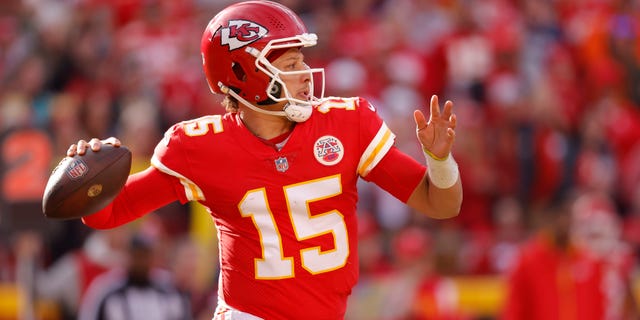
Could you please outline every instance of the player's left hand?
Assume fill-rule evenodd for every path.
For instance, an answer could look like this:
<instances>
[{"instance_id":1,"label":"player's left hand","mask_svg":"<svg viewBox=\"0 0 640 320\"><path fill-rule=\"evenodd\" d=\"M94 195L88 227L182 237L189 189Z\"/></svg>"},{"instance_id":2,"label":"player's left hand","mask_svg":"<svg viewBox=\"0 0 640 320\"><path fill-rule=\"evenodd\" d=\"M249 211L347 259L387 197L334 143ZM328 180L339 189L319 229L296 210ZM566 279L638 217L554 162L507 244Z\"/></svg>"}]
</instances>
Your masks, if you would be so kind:
<instances>
[{"instance_id":1,"label":"player's left hand","mask_svg":"<svg viewBox=\"0 0 640 320\"><path fill-rule=\"evenodd\" d=\"M456 117L452 112L453 104L451 101L447 100L444 105L442 112L441 112L437 95L432 95L430 102L430 116L428 122L423 113L419 110L414 110L414 118L416 125L416 134L425 152L430 153L433 158L440 159L445 159L451 151L455 137Z\"/></svg>"}]
</instances>

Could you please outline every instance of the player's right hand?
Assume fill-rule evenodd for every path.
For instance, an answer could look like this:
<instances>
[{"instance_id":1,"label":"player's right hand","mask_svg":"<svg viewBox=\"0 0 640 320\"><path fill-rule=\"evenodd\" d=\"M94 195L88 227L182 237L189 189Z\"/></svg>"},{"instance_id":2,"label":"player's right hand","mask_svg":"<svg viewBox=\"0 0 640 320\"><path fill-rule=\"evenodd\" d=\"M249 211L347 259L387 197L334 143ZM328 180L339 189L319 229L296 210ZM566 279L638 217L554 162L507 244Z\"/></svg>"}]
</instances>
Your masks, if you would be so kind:
<instances>
[{"instance_id":1,"label":"player's right hand","mask_svg":"<svg viewBox=\"0 0 640 320\"><path fill-rule=\"evenodd\" d=\"M70 146L67 151L67 156L72 157L76 155L84 155L89 147L94 152L100 151L102 144L110 144L118 148L121 144L120 140L114 137L111 137L103 140L96 138L91 139L90 141L80 140L76 143L71 145Z\"/></svg>"}]
</instances>

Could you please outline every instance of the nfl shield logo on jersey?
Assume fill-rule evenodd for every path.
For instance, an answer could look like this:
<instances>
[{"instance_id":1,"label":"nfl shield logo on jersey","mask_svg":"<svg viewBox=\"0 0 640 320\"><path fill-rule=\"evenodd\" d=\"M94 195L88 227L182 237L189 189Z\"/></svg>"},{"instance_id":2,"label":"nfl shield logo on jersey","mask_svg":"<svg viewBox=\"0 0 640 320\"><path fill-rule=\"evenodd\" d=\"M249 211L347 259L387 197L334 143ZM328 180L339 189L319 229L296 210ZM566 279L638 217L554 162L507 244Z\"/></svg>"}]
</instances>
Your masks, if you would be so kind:
<instances>
[{"instance_id":1,"label":"nfl shield logo on jersey","mask_svg":"<svg viewBox=\"0 0 640 320\"><path fill-rule=\"evenodd\" d=\"M284 172L288 170L289 166L288 161L286 157L279 157L275 161L274 160L277 171L282 172Z\"/></svg>"}]
</instances>

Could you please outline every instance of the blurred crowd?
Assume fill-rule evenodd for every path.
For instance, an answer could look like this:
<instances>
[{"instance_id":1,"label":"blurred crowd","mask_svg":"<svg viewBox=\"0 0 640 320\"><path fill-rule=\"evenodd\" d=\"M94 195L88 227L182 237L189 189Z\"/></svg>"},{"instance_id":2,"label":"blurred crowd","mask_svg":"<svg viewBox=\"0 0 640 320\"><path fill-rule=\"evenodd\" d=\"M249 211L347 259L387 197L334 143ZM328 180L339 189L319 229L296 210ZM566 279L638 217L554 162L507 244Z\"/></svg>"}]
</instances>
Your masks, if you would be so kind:
<instances>
[{"instance_id":1,"label":"blurred crowd","mask_svg":"<svg viewBox=\"0 0 640 320\"><path fill-rule=\"evenodd\" d=\"M285 0L279 1L298 12L310 30L319 36L318 46L304 50L309 65L326 68L326 96L362 96L370 100L397 136L397 146L418 159L423 157L415 135L411 111L427 107L432 93L453 101L458 120L454 156L459 163L465 196L460 216L439 222L416 215L395 199L364 181L359 190L361 281L353 292L348 319L467 319L515 316L525 308L514 299L533 300L519 291L533 290L518 273L554 265L526 266L527 262L572 263L596 270L591 288L580 281L569 291L561 284L551 298L594 289L607 299L607 319L624 319L616 316L629 302L620 297L633 281L640 251L640 0ZM224 113L219 97L211 95L203 75L199 47L203 29L214 14L234 0L21 0L0 2L0 284L19 284L21 297L33 307L41 301L54 301L61 318L75 318L97 278L131 266L130 248L142 237L152 248L149 268L167 271L171 284L189 300L189 318L210 319L216 302L216 246L193 235L202 214L196 206L173 204L118 230L93 232L78 221L49 221L42 216L41 197L49 174L71 144L80 139L118 137L134 154L134 172L147 166L156 143L171 124L203 115ZM494 276L505 280L505 297L490 315L472 314L458 307L455 278L468 276ZM557 312L579 315L583 300L574 306L554 307ZM572 255L568 261L549 254L556 245ZM24 319L38 318L37 308L21 311ZM543 252L549 260L534 258ZM607 278L608 287L597 282Z\"/></svg>"}]
</instances>

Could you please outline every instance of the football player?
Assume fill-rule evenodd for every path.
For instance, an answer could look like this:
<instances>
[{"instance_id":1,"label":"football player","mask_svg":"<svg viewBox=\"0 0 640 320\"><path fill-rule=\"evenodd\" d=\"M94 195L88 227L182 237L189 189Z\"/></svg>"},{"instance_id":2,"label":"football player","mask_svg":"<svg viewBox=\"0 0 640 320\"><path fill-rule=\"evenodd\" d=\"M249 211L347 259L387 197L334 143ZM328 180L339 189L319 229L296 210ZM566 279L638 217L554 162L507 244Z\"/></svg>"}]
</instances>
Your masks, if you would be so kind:
<instances>
[{"instance_id":1,"label":"football player","mask_svg":"<svg viewBox=\"0 0 640 320\"><path fill-rule=\"evenodd\" d=\"M226 114L208 116L179 123L170 128L155 149L149 169L131 176L117 198L103 210L83 218L84 223L93 228L111 228L130 222L157 208L177 200L181 202L198 201L210 211L218 231L220 272L219 299L215 319L343 319L347 299L358 278L357 235L357 180L361 178L374 183L417 211L438 219L454 217L460 212L462 189L457 165L451 154L455 134L456 120L450 100L441 109L437 96L431 98L429 120L419 110L414 111L416 131L426 157L424 165L394 147L394 135L369 102L362 98L324 98L324 70L306 66L302 49L316 44L317 36L308 32L299 17L286 6L267 1L249 1L231 5L217 14L206 27L200 44L206 78L213 93L225 95ZM68 156L98 150L103 143L120 144L114 137L104 140L79 141L69 147Z\"/></svg>"}]
</instances>

